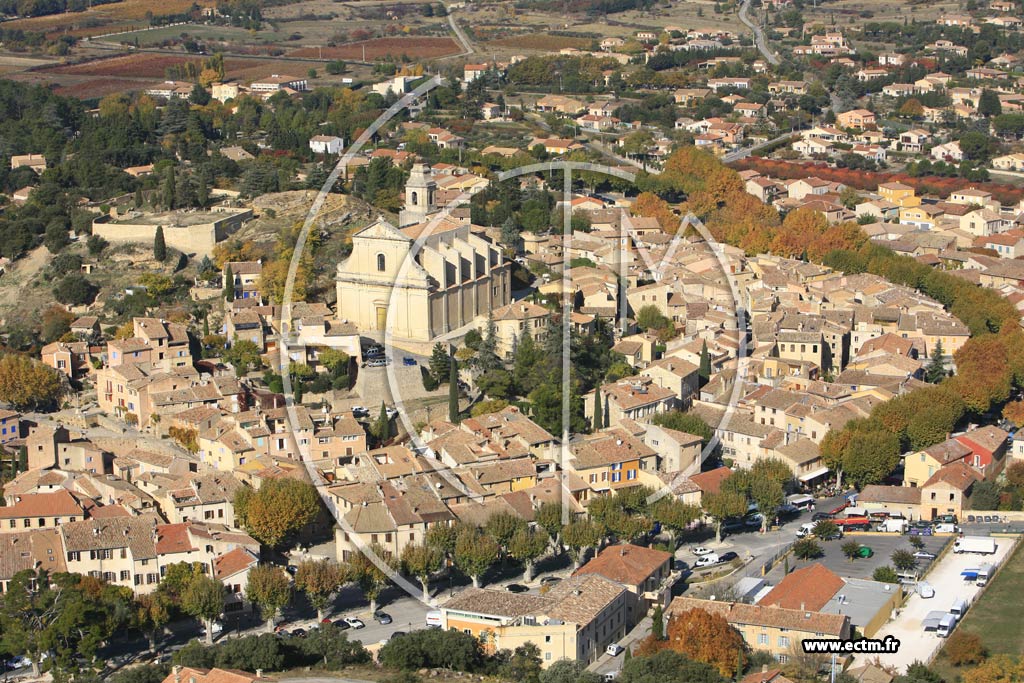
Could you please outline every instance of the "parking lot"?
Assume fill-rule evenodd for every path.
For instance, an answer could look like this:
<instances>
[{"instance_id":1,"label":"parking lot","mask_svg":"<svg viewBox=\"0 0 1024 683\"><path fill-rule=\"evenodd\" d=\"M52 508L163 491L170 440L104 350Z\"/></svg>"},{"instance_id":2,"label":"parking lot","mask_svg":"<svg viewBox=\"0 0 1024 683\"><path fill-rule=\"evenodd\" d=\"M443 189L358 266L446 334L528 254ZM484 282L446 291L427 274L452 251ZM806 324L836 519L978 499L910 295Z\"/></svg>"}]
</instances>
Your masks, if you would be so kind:
<instances>
[{"instance_id":1,"label":"parking lot","mask_svg":"<svg viewBox=\"0 0 1024 683\"><path fill-rule=\"evenodd\" d=\"M811 562L819 562L840 576L850 578L871 579L876 568L883 566L892 566L891 554L898 549L914 551L908 536L904 535L870 532L850 532L841 539L819 543L826 555ZM851 540L870 547L874 553L871 558L858 558L851 561L842 553L842 545ZM946 544L954 538L951 534L939 536L921 536L925 551L939 555ZM783 563L775 567L767 576L769 583L776 584L783 578L785 569ZM923 575L931 561L926 559L921 559L916 570ZM808 564L791 558L789 563L791 569Z\"/></svg>"},{"instance_id":2,"label":"parking lot","mask_svg":"<svg viewBox=\"0 0 1024 683\"><path fill-rule=\"evenodd\" d=\"M929 611L947 611L956 599L963 599L972 604L983 589L970 582L965 582L961 576L963 570L986 562L1000 565L1006 558L1015 543L1011 538L998 538L995 556L948 553L941 558L928 574L927 580L935 590L935 597L926 600L915 594L911 594L897 616L877 633L874 638L884 639L889 634L900 641L900 648L896 653L866 656L860 664L878 657L882 666L893 666L900 672L905 671L907 666L917 660L927 663L944 642L933 632L924 632L921 623Z\"/></svg>"}]
</instances>

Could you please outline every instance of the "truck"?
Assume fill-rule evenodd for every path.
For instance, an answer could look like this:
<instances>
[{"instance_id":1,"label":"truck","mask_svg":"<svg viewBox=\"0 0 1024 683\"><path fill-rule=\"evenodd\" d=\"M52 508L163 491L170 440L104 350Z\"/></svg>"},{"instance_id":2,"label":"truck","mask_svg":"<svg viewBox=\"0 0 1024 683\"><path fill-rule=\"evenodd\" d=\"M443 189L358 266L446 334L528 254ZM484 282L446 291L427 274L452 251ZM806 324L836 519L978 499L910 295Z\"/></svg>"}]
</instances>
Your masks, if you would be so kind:
<instances>
[{"instance_id":1,"label":"truck","mask_svg":"<svg viewBox=\"0 0 1024 683\"><path fill-rule=\"evenodd\" d=\"M954 553L994 554L996 551L996 544L994 539L990 537L976 536L964 536L955 540L953 548Z\"/></svg>"},{"instance_id":2,"label":"truck","mask_svg":"<svg viewBox=\"0 0 1024 683\"><path fill-rule=\"evenodd\" d=\"M989 563L985 563L979 566L975 584L980 587L986 586L988 582L995 572L995 567Z\"/></svg>"},{"instance_id":3,"label":"truck","mask_svg":"<svg viewBox=\"0 0 1024 683\"><path fill-rule=\"evenodd\" d=\"M814 506L815 500L813 496L804 494L792 494L787 497L786 504L798 510L811 510Z\"/></svg>"},{"instance_id":4,"label":"truck","mask_svg":"<svg viewBox=\"0 0 1024 683\"><path fill-rule=\"evenodd\" d=\"M937 635L942 638L946 638L951 634L957 623L957 618L955 615L947 613L942 618L936 631Z\"/></svg>"},{"instance_id":5,"label":"truck","mask_svg":"<svg viewBox=\"0 0 1024 683\"><path fill-rule=\"evenodd\" d=\"M901 534L905 533L907 526L907 521L904 519L889 518L881 522L879 526L879 530L885 532Z\"/></svg>"},{"instance_id":6,"label":"truck","mask_svg":"<svg viewBox=\"0 0 1024 683\"><path fill-rule=\"evenodd\" d=\"M939 610L941 611L930 611L922 621L922 627L924 631L928 632L937 630L941 622L942 618L946 616L946 612Z\"/></svg>"},{"instance_id":7,"label":"truck","mask_svg":"<svg viewBox=\"0 0 1024 683\"><path fill-rule=\"evenodd\" d=\"M839 518L835 519L832 521L844 531L857 530L870 530L871 526L871 520L866 516L853 516L855 517Z\"/></svg>"}]
</instances>

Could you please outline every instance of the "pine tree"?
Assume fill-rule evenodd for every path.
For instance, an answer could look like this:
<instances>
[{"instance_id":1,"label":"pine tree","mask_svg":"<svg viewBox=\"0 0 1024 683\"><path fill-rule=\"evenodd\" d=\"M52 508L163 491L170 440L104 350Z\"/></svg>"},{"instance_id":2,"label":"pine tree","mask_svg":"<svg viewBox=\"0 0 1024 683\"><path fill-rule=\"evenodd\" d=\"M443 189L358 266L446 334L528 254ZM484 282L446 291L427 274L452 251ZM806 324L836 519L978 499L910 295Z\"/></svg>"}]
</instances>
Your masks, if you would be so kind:
<instances>
[{"instance_id":1,"label":"pine tree","mask_svg":"<svg viewBox=\"0 0 1024 683\"><path fill-rule=\"evenodd\" d=\"M593 431L597 431L603 427L602 402L602 395L599 387L595 390L594 411L592 427Z\"/></svg>"},{"instance_id":2,"label":"pine tree","mask_svg":"<svg viewBox=\"0 0 1024 683\"><path fill-rule=\"evenodd\" d=\"M372 429L374 436L382 443L390 437L390 422L384 402L382 401L379 415Z\"/></svg>"},{"instance_id":3,"label":"pine tree","mask_svg":"<svg viewBox=\"0 0 1024 683\"><path fill-rule=\"evenodd\" d=\"M701 387L709 381L711 374L711 361L709 352L707 346L706 339L702 344L699 368L699 383Z\"/></svg>"},{"instance_id":4,"label":"pine tree","mask_svg":"<svg viewBox=\"0 0 1024 683\"><path fill-rule=\"evenodd\" d=\"M459 416L459 399L458 376L457 360L452 356L449 363L449 421L454 424L460 423Z\"/></svg>"},{"instance_id":5,"label":"pine tree","mask_svg":"<svg viewBox=\"0 0 1024 683\"><path fill-rule=\"evenodd\" d=\"M429 364L430 372L434 379L439 385L448 380L450 360L446 347L440 342L436 342L433 348Z\"/></svg>"},{"instance_id":6,"label":"pine tree","mask_svg":"<svg viewBox=\"0 0 1024 683\"><path fill-rule=\"evenodd\" d=\"M154 243L154 258L158 261L162 262L166 260L167 256L167 250L162 226L158 226L155 234Z\"/></svg>"},{"instance_id":7,"label":"pine tree","mask_svg":"<svg viewBox=\"0 0 1024 683\"><path fill-rule=\"evenodd\" d=\"M944 352L941 341L937 341L930 356L930 360L925 369L925 378L928 383L940 383L947 375L944 360Z\"/></svg>"},{"instance_id":8,"label":"pine tree","mask_svg":"<svg viewBox=\"0 0 1024 683\"><path fill-rule=\"evenodd\" d=\"M167 175L165 176L161 201L164 209L169 210L173 209L175 204L175 186L176 182L173 166L167 169Z\"/></svg>"},{"instance_id":9,"label":"pine tree","mask_svg":"<svg viewBox=\"0 0 1024 683\"><path fill-rule=\"evenodd\" d=\"M234 279L232 269L230 264L227 264L224 273L224 289L223 293L224 297L227 302L233 302L235 289L234 284Z\"/></svg>"},{"instance_id":10,"label":"pine tree","mask_svg":"<svg viewBox=\"0 0 1024 683\"><path fill-rule=\"evenodd\" d=\"M652 618L652 625L651 634L655 640L664 640L664 623L663 610L660 604L655 609Z\"/></svg>"},{"instance_id":11,"label":"pine tree","mask_svg":"<svg viewBox=\"0 0 1024 683\"><path fill-rule=\"evenodd\" d=\"M491 313L489 311L485 334L477 354L477 363L482 371L486 372L501 367L501 361L497 353L497 335L495 322Z\"/></svg>"}]
</instances>

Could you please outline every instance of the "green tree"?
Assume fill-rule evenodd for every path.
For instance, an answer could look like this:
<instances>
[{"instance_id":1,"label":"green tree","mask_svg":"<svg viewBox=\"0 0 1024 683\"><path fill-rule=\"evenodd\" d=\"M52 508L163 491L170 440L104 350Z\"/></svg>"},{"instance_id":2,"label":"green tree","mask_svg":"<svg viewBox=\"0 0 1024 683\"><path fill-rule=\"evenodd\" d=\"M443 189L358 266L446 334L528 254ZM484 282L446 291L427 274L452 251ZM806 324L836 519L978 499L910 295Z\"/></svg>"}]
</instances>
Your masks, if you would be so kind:
<instances>
[{"instance_id":1,"label":"green tree","mask_svg":"<svg viewBox=\"0 0 1024 683\"><path fill-rule=\"evenodd\" d=\"M456 566L465 574L471 578L474 587L480 588L480 579L489 567L493 565L498 558L500 550L498 542L489 535L484 533L479 529L471 527L463 527L457 536L453 558Z\"/></svg>"},{"instance_id":2,"label":"green tree","mask_svg":"<svg viewBox=\"0 0 1024 683\"><path fill-rule=\"evenodd\" d=\"M267 480L257 491L246 487L241 488L234 498L236 517L241 520L241 524L255 539L272 548L281 549L296 534L314 521L320 510L320 499L314 487L307 482L289 478Z\"/></svg>"},{"instance_id":3,"label":"green tree","mask_svg":"<svg viewBox=\"0 0 1024 683\"><path fill-rule=\"evenodd\" d=\"M986 88L982 90L979 100L977 112L980 116L988 118L1001 115L1002 111L1001 102L997 93Z\"/></svg>"},{"instance_id":4,"label":"green tree","mask_svg":"<svg viewBox=\"0 0 1024 683\"><path fill-rule=\"evenodd\" d=\"M659 641L664 639L664 619L663 610L660 602L655 608L652 617L652 622L651 635L654 639Z\"/></svg>"},{"instance_id":5,"label":"green tree","mask_svg":"<svg viewBox=\"0 0 1024 683\"><path fill-rule=\"evenodd\" d=\"M940 339L934 346L928 363L925 368L925 380L931 383L938 383L947 376L944 360L944 353Z\"/></svg>"},{"instance_id":6,"label":"green tree","mask_svg":"<svg viewBox=\"0 0 1024 683\"><path fill-rule=\"evenodd\" d=\"M678 534L687 528L700 517L700 509L695 506L686 504L674 496L668 495L661 498L652 505L650 512L654 520L660 523L663 530L669 533L671 549L675 550Z\"/></svg>"},{"instance_id":7,"label":"green tree","mask_svg":"<svg viewBox=\"0 0 1024 683\"><path fill-rule=\"evenodd\" d=\"M663 649L649 656L635 656L628 663L624 662L622 670L618 680L624 683L725 683L729 680L720 674L715 666L693 660L684 654L673 649Z\"/></svg>"},{"instance_id":8,"label":"green tree","mask_svg":"<svg viewBox=\"0 0 1024 683\"><path fill-rule=\"evenodd\" d=\"M228 302L234 302L235 290L234 277L231 264L230 263L226 265L224 272L224 284L223 293L224 299Z\"/></svg>"},{"instance_id":9,"label":"green tree","mask_svg":"<svg viewBox=\"0 0 1024 683\"><path fill-rule=\"evenodd\" d=\"M345 568L334 561L325 558L320 560L307 559L300 562L297 566L295 576L295 587L304 593L312 606L317 610L317 621L322 621L335 593L348 579Z\"/></svg>"},{"instance_id":10,"label":"green tree","mask_svg":"<svg viewBox=\"0 0 1024 683\"><path fill-rule=\"evenodd\" d=\"M458 372L457 361L453 356L449 363L449 404L448 408L449 414L449 421L454 424L460 423L459 414L460 414L459 401Z\"/></svg>"},{"instance_id":11,"label":"green tree","mask_svg":"<svg viewBox=\"0 0 1024 683\"><path fill-rule=\"evenodd\" d=\"M885 583L899 583L899 578L897 573L891 566L880 566L875 569L871 578L875 581Z\"/></svg>"},{"instance_id":12,"label":"green tree","mask_svg":"<svg viewBox=\"0 0 1024 683\"><path fill-rule=\"evenodd\" d=\"M911 571L915 569L917 565L917 560L912 552L904 549L898 549L892 553L891 558L893 565L897 570L904 571Z\"/></svg>"},{"instance_id":13,"label":"green tree","mask_svg":"<svg viewBox=\"0 0 1024 683\"><path fill-rule=\"evenodd\" d=\"M484 664L485 658L480 639L472 635L453 630L445 631L438 629L418 629L410 632L399 638L393 638L380 648L378 655L379 662L387 668L405 671L415 671L425 668L440 668L471 673L479 671Z\"/></svg>"},{"instance_id":14,"label":"green tree","mask_svg":"<svg viewBox=\"0 0 1024 683\"><path fill-rule=\"evenodd\" d=\"M746 496L736 491L723 490L715 494L705 494L702 500L702 506L706 514L715 520L716 532L716 541L720 543L722 539L722 524L728 518L742 515L747 511L748 505Z\"/></svg>"},{"instance_id":15,"label":"green tree","mask_svg":"<svg viewBox=\"0 0 1024 683\"><path fill-rule=\"evenodd\" d=\"M369 554L362 551L354 556L351 565L351 572L364 595L369 600L370 613L375 613L377 609L377 601L381 593L390 581L389 572L395 569L385 561L387 554L378 544L372 544L369 549Z\"/></svg>"},{"instance_id":16,"label":"green tree","mask_svg":"<svg viewBox=\"0 0 1024 683\"><path fill-rule=\"evenodd\" d=\"M441 570L444 565L445 554L443 550L437 547L426 544L419 545L415 544L407 544L404 549L401 560L401 565L404 572L417 578L421 585L423 602L430 602L429 580L431 576Z\"/></svg>"},{"instance_id":17,"label":"green tree","mask_svg":"<svg viewBox=\"0 0 1024 683\"><path fill-rule=\"evenodd\" d=\"M539 683L599 683L603 680L599 674L587 670L586 663L568 659L562 659L555 662L539 673Z\"/></svg>"},{"instance_id":18,"label":"green tree","mask_svg":"<svg viewBox=\"0 0 1024 683\"><path fill-rule=\"evenodd\" d=\"M528 642L523 645L517 646L506 661L501 664L498 671L499 676L508 681L519 681L523 683L539 683L542 668L540 648L532 642Z\"/></svg>"},{"instance_id":19,"label":"green tree","mask_svg":"<svg viewBox=\"0 0 1024 683\"><path fill-rule=\"evenodd\" d=\"M170 621L172 602L166 593L159 591L137 596L133 601L131 619L132 627L137 629L146 635L150 652L155 651L156 645L156 637Z\"/></svg>"},{"instance_id":20,"label":"green tree","mask_svg":"<svg viewBox=\"0 0 1024 683\"><path fill-rule=\"evenodd\" d=\"M804 538L795 542L792 547L793 555L799 559L808 560L820 557L824 554L820 544L812 538Z\"/></svg>"},{"instance_id":21,"label":"green tree","mask_svg":"<svg viewBox=\"0 0 1024 683\"><path fill-rule=\"evenodd\" d=\"M856 541L851 540L841 545L841 550L846 558L851 561L856 559L858 557L860 550L860 544Z\"/></svg>"},{"instance_id":22,"label":"green tree","mask_svg":"<svg viewBox=\"0 0 1024 683\"><path fill-rule=\"evenodd\" d=\"M606 427L602 411L604 398L600 386L595 388L595 393L593 417L591 427L594 432Z\"/></svg>"},{"instance_id":23,"label":"green tree","mask_svg":"<svg viewBox=\"0 0 1024 683\"><path fill-rule=\"evenodd\" d=\"M222 360L232 366L238 376L242 376L253 370L259 369L263 364L261 356L263 351L253 342L249 340L236 338L229 349L223 352Z\"/></svg>"},{"instance_id":24,"label":"green tree","mask_svg":"<svg viewBox=\"0 0 1024 683\"><path fill-rule=\"evenodd\" d=\"M557 553L561 553L561 533L563 526L562 522L565 512L561 503L553 501L545 501L538 509L535 515L535 521L539 528L545 531L554 547Z\"/></svg>"},{"instance_id":25,"label":"green tree","mask_svg":"<svg viewBox=\"0 0 1024 683\"><path fill-rule=\"evenodd\" d=\"M19 410L44 410L54 408L63 394L63 385L57 371L30 357L9 353L0 359L0 394L7 403Z\"/></svg>"},{"instance_id":26,"label":"green tree","mask_svg":"<svg viewBox=\"0 0 1024 683\"><path fill-rule=\"evenodd\" d=\"M712 369L710 354L705 339L702 343L700 355L699 368L699 382L700 386L704 386L709 380L711 375Z\"/></svg>"},{"instance_id":27,"label":"green tree","mask_svg":"<svg viewBox=\"0 0 1024 683\"><path fill-rule=\"evenodd\" d=\"M578 569L589 548L598 546L604 535L600 527L591 520L579 520L571 522L562 529L562 541L568 548L574 564L574 569Z\"/></svg>"},{"instance_id":28,"label":"green tree","mask_svg":"<svg viewBox=\"0 0 1024 683\"><path fill-rule=\"evenodd\" d=\"M388 415L385 403L382 401L378 417L370 429L370 433L376 438L378 442L383 443L389 439L391 435L391 421Z\"/></svg>"},{"instance_id":29,"label":"green tree","mask_svg":"<svg viewBox=\"0 0 1024 683\"><path fill-rule=\"evenodd\" d=\"M348 666L355 664L364 664L370 662L372 658L370 654L359 641L349 640L345 632L332 624L325 624L313 630L304 638L299 640L299 648L305 655L315 657L319 660L322 668L332 671L339 671Z\"/></svg>"},{"instance_id":30,"label":"green tree","mask_svg":"<svg viewBox=\"0 0 1024 683\"><path fill-rule=\"evenodd\" d=\"M678 411L671 411L655 414L651 419L652 424L701 437L704 445L710 442L713 437L713 431L702 418L695 414Z\"/></svg>"},{"instance_id":31,"label":"green tree","mask_svg":"<svg viewBox=\"0 0 1024 683\"><path fill-rule=\"evenodd\" d=\"M244 594L248 600L258 606L266 622L268 632L272 632L274 627L274 620L280 611L291 600L291 587L289 578L281 568L274 565L262 564L252 568L249 572Z\"/></svg>"},{"instance_id":32,"label":"green tree","mask_svg":"<svg viewBox=\"0 0 1024 683\"><path fill-rule=\"evenodd\" d=\"M752 482L750 494L751 500L758 505L762 519L762 532L766 531L769 525L774 518L775 512L785 501L785 492L781 483L775 479L755 477Z\"/></svg>"},{"instance_id":33,"label":"green tree","mask_svg":"<svg viewBox=\"0 0 1024 683\"><path fill-rule=\"evenodd\" d=\"M162 226L158 226L155 234L153 250L155 260L162 262L166 260L167 256L167 250Z\"/></svg>"},{"instance_id":34,"label":"green tree","mask_svg":"<svg viewBox=\"0 0 1024 683\"><path fill-rule=\"evenodd\" d=\"M829 540L836 537L840 532L838 525L830 520L824 519L817 522L813 527L812 532L815 537L821 540Z\"/></svg>"},{"instance_id":35,"label":"green tree","mask_svg":"<svg viewBox=\"0 0 1024 683\"><path fill-rule=\"evenodd\" d=\"M429 366L431 374L438 384L442 384L448 381L450 373L450 357L448 352L444 345L440 342L436 342L432 350Z\"/></svg>"},{"instance_id":36,"label":"green tree","mask_svg":"<svg viewBox=\"0 0 1024 683\"><path fill-rule=\"evenodd\" d=\"M533 579L535 561L543 556L548 547L548 539L533 529L524 528L518 530L510 540L508 546L508 554L524 565L524 580L529 581Z\"/></svg>"},{"instance_id":37,"label":"green tree","mask_svg":"<svg viewBox=\"0 0 1024 683\"><path fill-rule=\"evenodd\" d=\"M201 574L193 578L184 589L181 595L181 609L203 623L205 628L205 637L207 645L211 645L213 641L213 622L222 613L224 606L224 587L220 580Z\"/></svg>"}]
</instances>

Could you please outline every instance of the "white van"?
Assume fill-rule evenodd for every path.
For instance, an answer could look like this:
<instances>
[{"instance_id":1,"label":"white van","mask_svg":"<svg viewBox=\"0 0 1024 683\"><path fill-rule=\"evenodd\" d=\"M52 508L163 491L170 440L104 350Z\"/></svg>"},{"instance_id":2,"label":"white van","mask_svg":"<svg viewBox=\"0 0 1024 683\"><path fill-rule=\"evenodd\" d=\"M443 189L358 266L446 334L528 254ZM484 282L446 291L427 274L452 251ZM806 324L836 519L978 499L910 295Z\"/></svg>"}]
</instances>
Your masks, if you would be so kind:
<instances>
[{"instance_id":1,"label":"white van","mask_svg":"<svg viewBox=\"0 0 1024 683\"><path fill-rule=\"evenodd\" d=\"M817 522L809 522L801 525L795 535L799 538L803 538L812 534Z\"/></svg>"},{"instance_id":2,"label":"white van","mask_svg":"<svg viewBox=\"0 0 1024 683\"><path fill-rule=\"evenodd\" d=\"M427 612L425 620L426 627L431 628L442 628L442 613L438 610L432 610Z\"/></svg>"},{"instance_id":3,"label":"white van","mask_svg":"<svg viewBox=\"0 0 1024 683\"><path fill-rule=\"evenodd\" d=\"M957 598L954 602L949 611L949 613L958 619L962 619L966 612L969 604L967 600Z\"/></svg>"},{"instance_id":4,"label":"white van","mask_svg":"<svg viewBox=\"0 0 1024 683\"><path fill-rule=\"evenodd\" d=\"M940 621L939 625L936 632L939 637L946 638L951 634L957 623L957 617L951 614L946 614Z\"/></svg>"}]
</instances>

